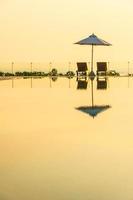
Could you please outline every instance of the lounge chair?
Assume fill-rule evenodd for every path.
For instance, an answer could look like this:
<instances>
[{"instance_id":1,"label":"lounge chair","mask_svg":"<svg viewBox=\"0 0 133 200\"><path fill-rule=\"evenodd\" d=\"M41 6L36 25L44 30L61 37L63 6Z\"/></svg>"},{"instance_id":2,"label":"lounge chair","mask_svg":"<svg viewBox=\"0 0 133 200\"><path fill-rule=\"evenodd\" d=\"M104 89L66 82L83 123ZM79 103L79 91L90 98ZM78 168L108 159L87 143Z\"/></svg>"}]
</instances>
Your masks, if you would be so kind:
<instances>
[{"instance_id":1,"label":"lounge chair","mask_svg":"<svg viewBox=\"0 0 133 200\"><path fill-rule=\"evenodd\" d=\"M97 76L106 76L107 72L107 62L97 62Z\"/></svg>"},{"instance_id":2,"label":"lounge chair","mask_svg":"<svg viewBox=\"0 0 133 200\"><path fill-rule=\"evenodd\" d=\"M76 70L77 74L77 77L82 76L87 76L87 72L88 68L87 67L87 63L85 62L78 62L77 65L77 72Z\"/></svg>"}]
</instances>

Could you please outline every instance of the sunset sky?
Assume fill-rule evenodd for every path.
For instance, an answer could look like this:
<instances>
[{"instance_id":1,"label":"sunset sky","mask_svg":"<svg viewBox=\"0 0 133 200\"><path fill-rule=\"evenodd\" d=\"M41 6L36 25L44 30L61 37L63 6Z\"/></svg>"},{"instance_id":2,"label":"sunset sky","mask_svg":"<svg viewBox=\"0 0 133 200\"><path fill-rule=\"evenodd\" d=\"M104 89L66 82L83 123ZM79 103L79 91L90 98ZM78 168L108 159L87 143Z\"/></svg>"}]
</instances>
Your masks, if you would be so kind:
<instances>
[{"instance_id":1,"label":"sunset sky","mask_svg":"<svg viewBox=\"0 0 133 200\"><path fill-rule=\"evenodd\" d=\"M41 62L56 61L67 61L90 60L91 48L89 47L74 45L73 43L94 33L103 39L113 44L113 47L95 47L95 59L99 60L122 61L133 61L133 0L92 0L94 1L86 0L1 0L0 11L0 27L1 25L0 34L0 62L9 62L13 60L17 62L24 61L37 61Z\"/></svg>"}]
</instances>

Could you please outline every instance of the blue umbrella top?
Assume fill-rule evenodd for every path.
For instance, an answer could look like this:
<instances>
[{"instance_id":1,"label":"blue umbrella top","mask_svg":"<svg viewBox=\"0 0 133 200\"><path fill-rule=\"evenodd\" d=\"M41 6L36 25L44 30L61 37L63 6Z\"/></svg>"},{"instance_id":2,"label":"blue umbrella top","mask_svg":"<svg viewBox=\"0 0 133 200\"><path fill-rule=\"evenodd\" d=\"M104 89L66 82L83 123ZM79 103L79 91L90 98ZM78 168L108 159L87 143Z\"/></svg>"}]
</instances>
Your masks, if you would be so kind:
<instances>
[{"instance_id":1,"label":"blue umbrella top","mask_svg":"<svg viewBox=\"0 0 133 200\"><path fill-rule=\"evenodd\" d=\"M97 37L97 36L93 34L88 37L75 43L75 44L84 45L92 45L107 46L111 46L111 44Z\"/></svg>"}]
</instances>

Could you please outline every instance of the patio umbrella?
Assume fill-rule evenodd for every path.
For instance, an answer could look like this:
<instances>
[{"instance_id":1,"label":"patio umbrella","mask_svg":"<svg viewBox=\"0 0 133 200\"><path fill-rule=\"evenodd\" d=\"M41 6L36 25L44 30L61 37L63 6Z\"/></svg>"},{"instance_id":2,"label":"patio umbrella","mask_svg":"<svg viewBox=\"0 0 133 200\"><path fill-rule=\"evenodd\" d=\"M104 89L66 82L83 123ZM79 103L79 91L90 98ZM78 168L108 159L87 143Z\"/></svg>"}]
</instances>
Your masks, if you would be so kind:
<instances>
[{"instance_id":1,"label":"patio umbrella","mask_svg":"<svg viewBox=\"0 0 133 200\"><path fill-rule=\"evenodd\" d=\"M91 70L90 75L95 75L93 71L93 56L94 46L111 46L111 44L97 37L97 36L93 34L88 37L75 43L75 44L84 45L91 45L92 47L91 63Z\"/></svg>"},{"instance_id":2,"label":"patio umbrella","mask_svg":"<svg viewBox=\"0 0 133 200\"><path fill-rule=\"evenodd\" d=\"M94 118L96 116L100 113L110 108L112 106L108 105L94 105L94 97L93 84L93 80L91 80L91 104L92 102L91 106L81 106L77 108L76 109L81 111L87 114L88 114Z\"/></svg>"}]
</instances>

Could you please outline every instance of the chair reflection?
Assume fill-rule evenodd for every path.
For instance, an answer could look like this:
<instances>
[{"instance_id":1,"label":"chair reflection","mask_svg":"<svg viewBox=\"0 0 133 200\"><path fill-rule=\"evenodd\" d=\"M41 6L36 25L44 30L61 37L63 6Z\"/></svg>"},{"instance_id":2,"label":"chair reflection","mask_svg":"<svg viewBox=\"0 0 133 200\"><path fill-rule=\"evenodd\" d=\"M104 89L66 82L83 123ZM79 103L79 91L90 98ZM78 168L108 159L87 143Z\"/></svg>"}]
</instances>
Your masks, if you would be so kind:
<instances>
[{"instance_id":1,"label":"chair reflection","mask_svg":"<svg viewBox=\"0 0 133 200\"><path fill-rule=\"evenodd\" d=\"M107 78L105 77L102 78L98 77L97 80L97 88L98 90L102 90L107 89Z\"/></svg>"},{"instance_id":2,"label":"chair reflection","mask_svg":"<svg viewBox=\"0 0 133 200\"><path fill-rule=\"evenodd\" d=\"M94 93L93 82L95 81L91 80L91 105L89 106L82 106L75 108L78 110L90 115L90 116L94 118L95 117L100 113L112 107L109 105L98 105L94 104ZM105 83L103 84L103 83L101 84L101 79L100 81L98 80L97 79L97 84L100 82L101 86L102 85L102 87L100 87L100 89L103 88L104 85L105 89L107 86L107 82L105 85ZM106 79L105 81L107 81Z\"/></svg>"},{"instance_id":3,"label":"chair reflection","mask_svg":"<svg viewBox=\"0 0 133 200\"><path fill-rule=\"evenodd\" d=\"M84 90L86 90L88 85L88 81L85 79L86 80L81 80L77 79L77 89Z\"/></svg>"}]
</instances>

